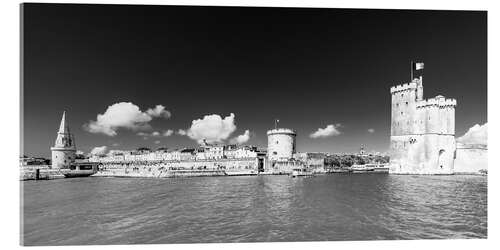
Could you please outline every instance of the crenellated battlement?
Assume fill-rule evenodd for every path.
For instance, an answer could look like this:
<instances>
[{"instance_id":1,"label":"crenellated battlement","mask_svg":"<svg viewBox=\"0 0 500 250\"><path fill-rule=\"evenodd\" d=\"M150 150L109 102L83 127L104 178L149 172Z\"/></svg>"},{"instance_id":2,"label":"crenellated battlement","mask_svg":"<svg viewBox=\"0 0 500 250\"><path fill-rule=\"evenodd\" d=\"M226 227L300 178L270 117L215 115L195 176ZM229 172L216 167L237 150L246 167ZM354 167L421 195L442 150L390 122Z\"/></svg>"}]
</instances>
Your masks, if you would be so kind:
<instances>
[{"instance_id":1,"label":"crenellated battlement","mask_svg":"<svg viewBox=\"0 0 500 250\"><path fill-rule=\"evenodd\" d=\"M417 88L417 83L416 81L412 81L412 82L399 85L391 87L390 90L391 94L392 94L405 91L414 90Z\"/></svg>"},{"instance_id":2,"label":"crenellated battlement","mask_svg":"<svg viewBox=\"0 0 500 250\"><path fill-rule=\"evenodd\" d=\"M275 129L269 130L267 132L268 135L273 134L291 134L296 135L296 131L291 129L285 128L279 128Z\"/></svg>"},{"instance_id":3,"label":"crenellated battlement","mask_svg":"<svg viewBox=\"0 0 500 250\"><path fill-rule=\"evenodd\" d=\"M457 103L456 100L457 99L450 98L446 98L442 96L437 96L433 98L431 98L417 102L416 107L419 108L424 108L433 106L436 107L455 107Z\"/></svg>"}]
</instances>

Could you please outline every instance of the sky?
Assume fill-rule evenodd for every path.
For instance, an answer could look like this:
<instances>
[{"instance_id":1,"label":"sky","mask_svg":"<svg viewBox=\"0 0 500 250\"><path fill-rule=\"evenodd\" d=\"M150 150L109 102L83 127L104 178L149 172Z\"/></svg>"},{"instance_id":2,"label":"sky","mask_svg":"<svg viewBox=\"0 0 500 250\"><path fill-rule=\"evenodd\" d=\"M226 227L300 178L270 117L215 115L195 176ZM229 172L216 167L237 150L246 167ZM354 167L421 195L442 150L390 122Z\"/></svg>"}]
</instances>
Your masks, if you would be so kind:
<instances>
[{"instance_id":1,"label":"sky","mask_svg":"<svg viewBox=\"0 0 500 250\"><path fill-rule=\"evenodd\" d=\"M440 95L457 99L456 116L456 137L461 136L476 124L487 123L487 12L469 11L441 11L287 8L221 7L124 5L31 4L23 4L22 9L22 127L22 152L28 155L50 157L50 148L54 143L63 111L67 111L67 118L78 149L86 153L97 147L120 150L129 150L145 146L153 149L161 147L174 148L195 147L205 139L214 143L236 143L267 147L267 130L274 128L275 120L279 119L278 126L294 129L297 133L297 150L303 152L357 152L362 144L368 152L385 152L389 149L390 131L390 87L410 81L410 61L425 62L425 69L417 73L423 75L424 99Z\"/></svg>"}]
</instances>

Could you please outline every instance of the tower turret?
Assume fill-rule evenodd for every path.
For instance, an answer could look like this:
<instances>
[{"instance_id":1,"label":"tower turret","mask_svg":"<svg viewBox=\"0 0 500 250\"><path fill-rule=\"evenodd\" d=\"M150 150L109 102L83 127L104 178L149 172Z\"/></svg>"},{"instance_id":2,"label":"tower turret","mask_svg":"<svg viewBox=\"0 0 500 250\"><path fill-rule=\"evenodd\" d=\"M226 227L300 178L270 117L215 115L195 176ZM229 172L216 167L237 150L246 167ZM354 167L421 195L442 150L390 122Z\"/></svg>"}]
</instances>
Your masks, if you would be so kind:
<instances>
[{"instance_id":1,"label":"tower turret","mask_svg":"<svg viewBox=\"0 0 500 250\"><path fill-rule=\"evenodd\" d=\"M423 99L423 80L421 75L420 78L417 82L417 96L416 100L418 101L422 101Z\"/></svg>"},{"instance_id":2,"label":"tower turret","mask_svg":"<svg viewBox=\"0 0 500 250\"><path fill-rule=\"evenodd\" d=\"M62 117L58 133L57 132L57 137L54 146L55 147L51 147L52 155L52 168L65 168L69 167L69 165L75 161L76 151L76 147L73 135L70 132L69 125L66 119L66 114L64 110Z\"/></svg>"}]
</instances>

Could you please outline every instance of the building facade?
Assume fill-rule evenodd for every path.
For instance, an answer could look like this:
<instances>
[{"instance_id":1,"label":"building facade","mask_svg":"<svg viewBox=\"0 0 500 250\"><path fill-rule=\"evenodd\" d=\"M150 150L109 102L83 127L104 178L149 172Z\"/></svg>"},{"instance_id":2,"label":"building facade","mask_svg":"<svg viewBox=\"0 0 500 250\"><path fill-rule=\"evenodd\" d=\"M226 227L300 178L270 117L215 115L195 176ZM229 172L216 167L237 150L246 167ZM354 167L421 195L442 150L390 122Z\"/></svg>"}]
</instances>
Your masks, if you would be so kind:
<instances>
[{"instance_id":1,"label":"building facade","mask_svg":"<svg viewBox=\"0 0 500 250\"><path fill-rule=\"evenodd\" d=\"M52 169L68 168L71 164L75 162L76 154L76 146L73 135L70 132L69 125L66 119L66 114L67 113L63 112L59 130L57 136L54 146L55 147L51 147L52 155Z\"/></svg>"},{"instance_id":2,"label":"building facade","mask_svg":"<svg viewBox=\"0 0 500 250\"><path fill-rule=\"evenodd\" d=\"M390 172L404 174L452 174L454 171L454 162L456 155L455 128L455 114L456 100L446 98L440 95L433 98L423 99L423 80L420 76L409 83L392 87L390 90L392 101L390 149Z\"/></svg>"}]
</instances>

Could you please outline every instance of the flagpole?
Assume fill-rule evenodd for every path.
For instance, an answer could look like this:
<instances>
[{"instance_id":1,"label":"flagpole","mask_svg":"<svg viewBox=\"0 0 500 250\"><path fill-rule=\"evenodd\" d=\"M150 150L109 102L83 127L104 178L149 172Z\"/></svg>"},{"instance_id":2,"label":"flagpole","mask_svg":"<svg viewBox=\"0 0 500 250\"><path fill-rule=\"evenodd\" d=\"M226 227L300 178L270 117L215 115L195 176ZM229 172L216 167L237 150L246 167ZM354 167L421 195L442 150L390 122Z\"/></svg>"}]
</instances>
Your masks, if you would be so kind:
<instances>
[{"instance_id":1,"label":"flagpole","mask_svg":"<svg viewBox=\"0 0 500 250\"><path fill-rule=\"evenodd\" d=\"M413 61L410 62L411 73L411 77L410 82L413 81Z\"/></svg>"}]
</instances>

